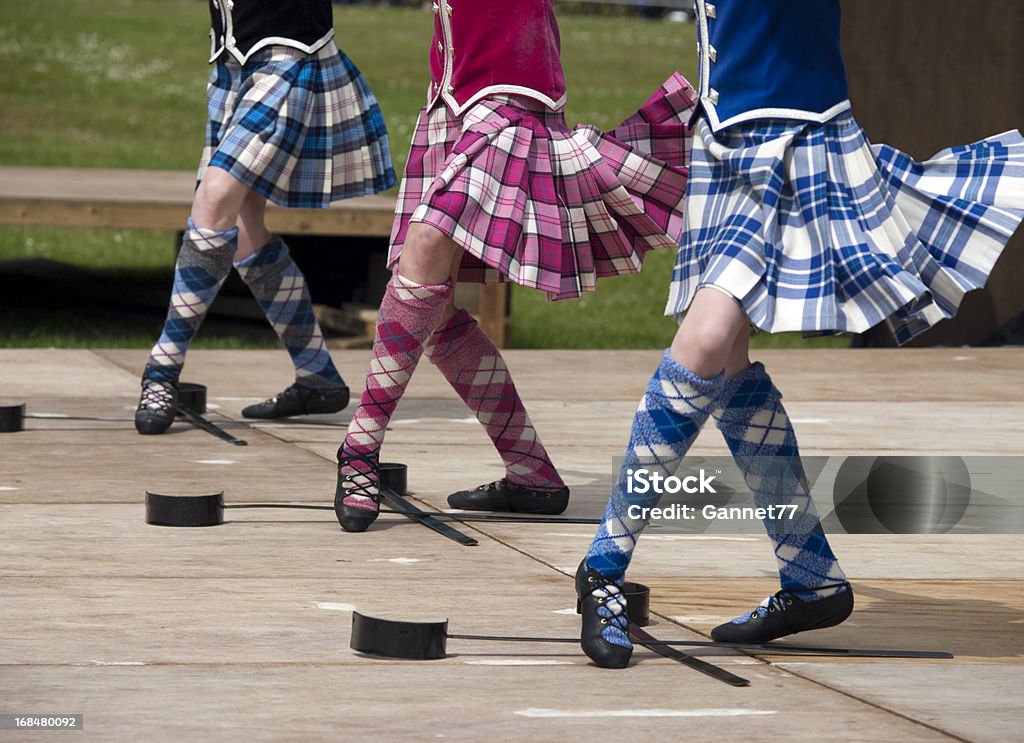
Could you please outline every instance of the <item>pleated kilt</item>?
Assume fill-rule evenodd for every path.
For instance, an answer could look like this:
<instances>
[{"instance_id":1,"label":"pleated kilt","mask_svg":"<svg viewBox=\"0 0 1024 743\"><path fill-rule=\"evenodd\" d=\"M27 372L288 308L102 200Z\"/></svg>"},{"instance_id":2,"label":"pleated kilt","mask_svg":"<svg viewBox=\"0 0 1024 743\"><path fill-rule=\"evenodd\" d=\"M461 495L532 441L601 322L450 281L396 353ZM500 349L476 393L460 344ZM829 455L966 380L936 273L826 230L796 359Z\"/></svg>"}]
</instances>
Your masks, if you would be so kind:
<instances>
[{"instance_id":1,"label":"pleated kilt","mask_svg":"<svg viewBox=\"0 0 1024 743\"><path fill-rule=\"evenodd\" d=\"M376 98L354 63L331 41L311 56L290 47L274 46L256 53L243 66L226 54L214 65L208 85L208 120L205 145L199 169L199 179L210 165L220 167L275 204L291 207L327 207L333 201L382 191L396 184L387 132Z\"/></svg>"},{"instance_id":2,"label":"pleated kilt","mask_svg":"<svg viewBox=\"0 0 1024 743\"><path fill-rule=\"evenodd\" d=\"M697 124L691 152L689 186L685 203L686 228L680 243L666 314L684 313L698 288L712 285L739 300L753 325L766 332L801 331L809 335L863 331L885 321L901 345L943 318L953 316L966 292L982 287L1009 238L1024 218L1024 139L1017 130L944 151L922 164L890 146L872 146L853 116L847 112L824 124L782 120L761 121L732 127L716 135L702 118Z\"/></svg>"},{"instance_id":3,"label":"pleated kilt","mask_svg":"<svg viewBox=\"0 0 1024 743\"><path fill-rule=\"evenodd\" d=\"M683 230L682 201L686 186L685 150L689 147L689 131L685 124L696 98L692 86L676 74L636 113L608 134L588 126L568 128L563 115L521 95L483 99L459 117L442 104L420 113L398 199L389 266L396 267L411 222L428 223L450 237L464 250L459 280L490 283L507 279L545 292L550 299L572 298L594 289L598 278L638 272L647 250L676 247ZM672 166L657 157L675 160Z\"/></svg>"}]
</instances>

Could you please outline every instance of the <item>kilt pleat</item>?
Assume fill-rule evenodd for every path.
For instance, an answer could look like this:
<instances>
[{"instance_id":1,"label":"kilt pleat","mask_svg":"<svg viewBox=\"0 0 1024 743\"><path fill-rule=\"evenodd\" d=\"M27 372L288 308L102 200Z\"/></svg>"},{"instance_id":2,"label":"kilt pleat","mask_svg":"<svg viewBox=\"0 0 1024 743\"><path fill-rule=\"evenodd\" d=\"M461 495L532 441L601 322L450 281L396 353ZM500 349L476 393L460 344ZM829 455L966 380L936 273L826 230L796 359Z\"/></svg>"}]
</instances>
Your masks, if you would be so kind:
<instances>
[{"instance_id":1,"label":"kilt pleat","mask_svg":"<svg viewBox=\"0 0 1024 743\"><path fill-rule=\"evenodd\" d=\"M697 126L691 156L685 228L674 271L666 314L684 313L698 287L715 285L741 302L753 326L768 332L799 331L809 334L861 332L884 321L901 344L943 319L953 316L966 292L982 287L1000 253L1024 217L1024 137L1014 131L944 151L922 164L890 146L873 146L848 112L823 125L781 120L754 122L714 134L703 120Z\"/></svg>"},{"instance_id":2,"label":"kilt pleat","mask_svg":"<svg viewBox=\"0 0 1024 743\"><path fill-rule=\"evenodd\" d=\"M200 180L208 166L221 167L256 192L281 207L328 207L332 201L379 192L396 184L386 129L377 101L365 80L351 61L332 41L311 56L286 46L271 47L252 56L243 67L229 56L216 62L208 86L208 118L206 142L199 169Z\"/></svg>"},{"instance_id":3,"label":"kilt pleat","mask_svg":"<svg viewBox=\"0 0 1024 743\"><path fill-rule=\"evenodd\" d=\"M453 239L464 251L459 280L488 283L506 279L544 291L550 299L573 298L596 288L597 278L639 272L646 251L675 247L682 232L682 201L687 179L685 166L658 161L643 149L652 147L659 124L667 128L665 95L687 102L675 106L671 117L678 127L693 106L692 88L680 76L669 80L636 115L609 134L587 126L568 128L562 115L526 98L507 96L485 99L457 118L444 105L421 111L400 191L389 260L392 269L397 263L411 222L428 223Z\"/></svg>"}]
</instances>

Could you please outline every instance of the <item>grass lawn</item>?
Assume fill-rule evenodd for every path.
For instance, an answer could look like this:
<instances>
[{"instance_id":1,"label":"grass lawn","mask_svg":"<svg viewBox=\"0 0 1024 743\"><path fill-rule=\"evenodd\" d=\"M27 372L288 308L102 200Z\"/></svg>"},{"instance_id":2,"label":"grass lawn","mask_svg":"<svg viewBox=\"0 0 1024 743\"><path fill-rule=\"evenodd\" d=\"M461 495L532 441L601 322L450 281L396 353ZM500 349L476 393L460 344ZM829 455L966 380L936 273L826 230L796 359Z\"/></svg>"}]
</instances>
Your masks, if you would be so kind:
<instances>
[{"instance_id":1,"label":"grass lawn","mask_svg":"<svg viewBox=\"0 0 1024 743\"><path fill-rule=\"evenodd\" d=\"M0 0L0 66L14 73L0 77L1 165L194 169L203 140L208 46L208 14L206 0ZM695 36L693 26L620 16L564 14L560 18L565 69L570 93L566 119L611 127L634 110L675 68L693 79ZM651 255L641 275L603 281L597 293L573 302L547 303L539 293L514 287L512 303L513 344L520 347L661 347L670 339L674 322L661 316L673 256ZM379 98L391 136L396 167L401 171L428 79L425 64L433 16L413 8L334 6L338 43L361 68ZM9 260L48 259L90 269L100 280L169 287L174 235L158 232L66 229L0 228L0 287L19 283ZM160 320L146 319L139 329L109 311L91 319L88 308L67 307L48 316L42 299L37 308L6 302L0 305L0 346L150 345ZM272 337L219 336L204 329L197 340L213 346L274 343ZM791 343L791 339L760 336L754 342ZM815 343L847 345L841 337Z\"/></svg>"}]
</instances>

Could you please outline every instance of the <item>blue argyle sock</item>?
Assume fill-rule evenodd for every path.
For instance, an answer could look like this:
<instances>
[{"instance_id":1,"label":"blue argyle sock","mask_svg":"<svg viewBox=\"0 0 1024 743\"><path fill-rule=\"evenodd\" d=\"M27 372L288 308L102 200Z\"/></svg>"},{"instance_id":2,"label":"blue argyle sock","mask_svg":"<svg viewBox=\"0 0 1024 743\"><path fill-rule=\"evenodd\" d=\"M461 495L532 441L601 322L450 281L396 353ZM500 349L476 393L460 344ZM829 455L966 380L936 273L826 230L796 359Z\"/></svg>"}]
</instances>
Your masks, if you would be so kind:
<instances>
[{"instance_id":1,"label":"blue argyle sock","mask_svg":"<svg viewBox=\"0 0 1024 743\"><path fill-rule=\"evenodd\" d=\"M172 383L178 382L187 349L230 270L237 245L238 229L223 231L197 227L189 218L175 267L172 292L167 315L160 337L152 349L143 378Z\"/></svg>"},{"instance_id":2,"label":"blue argyle sock","mask_svg":"<svg viewBox=\"0 0 1024 743\"><path fill-rule=\"evenodd\" d=\"M666 476L673 475L710 414L722 383L721 375L711 380L703 379L676 362L666 350L661 363L651 380L634 418L629 443L602 522L586 557L586 564L608 578L621 579L624 575L640 533L647 526L648 520L629 517L629 506L648 508L656 506L661 494L650 492L642 494L628 492L629 473L640 468Z\"/></svg>"},{"instance_id":3,"label":"blue argyle sock","mask_svg":"<svg viewBox=\"0 0 1024 743\"><path fill-rule=\"evenodd\" d=\"M839 566L821 526L800 459L795 434L781 401L781 395L760 362L725 381L714 417L754 497L755 507L787 506L775 512L783 518L764 519L765 528L773 542L783 589L793 591L801 600L812 600L832 595L842 589L833 587L816 590L844 582L846 578Z\"/></svg>"},{"instance_id":4,"label":"blue argyle sock","mask_svg":"<svg viewBox=\"0 0 1024 743\"><path fill-rule=\"evenodd\" d=\"M307 388L322 389L341 387L344 383L327 350L320 327L314 315L310 296L302 273L291 257L287 247L281 238L276 236L259 250L234 264L240 275L252 292L270 323L282 341L295 366L297 383Z\"/></svg>"}]
</instances>

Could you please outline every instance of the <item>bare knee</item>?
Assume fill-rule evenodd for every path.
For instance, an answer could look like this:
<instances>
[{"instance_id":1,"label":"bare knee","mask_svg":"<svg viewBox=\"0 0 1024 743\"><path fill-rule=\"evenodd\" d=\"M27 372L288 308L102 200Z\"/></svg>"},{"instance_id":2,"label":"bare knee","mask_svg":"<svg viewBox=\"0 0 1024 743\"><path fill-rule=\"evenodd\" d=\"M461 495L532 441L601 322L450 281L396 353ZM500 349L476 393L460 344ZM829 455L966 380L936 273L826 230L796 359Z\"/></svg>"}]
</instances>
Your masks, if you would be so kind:
<instances>
[{"instance_id":1,"label":"bare knee","mask_svg":"<svg viewBox=\"0 0 1024 743\"><path fill-rule=\"evenodd\" d=\"M197 226L219 230L228 230L235 226L242 206L251 191L243 184L221 168L211 167L206 170L194 197L191 216Z\"/></svg>"},{"instance_id":2,"label":"bare knee","mask_svg":"<svg viewBox=\"0 0 1024 743\"><path fill-rule=\"evenodd\" d=\"M748 321L742 308L735 300L713 289L703 289L698 291L674 338L670 351L673 358L689 370L706 379L713 378L722 372L740 356L746 356L746 336Z\"/></svg>"},{"instance_id":3,"label":"bare knee","mask_svg":"<svg viewBox=\"0 0 1024 743\"><path fill-rule=\"evenodd\" d=\"M459 249L457 244L438 229L422 223L411 223L401 253L398 267L403 276L417 282L427 284L440 284L448 279L452 271L453 258Z\"/></svg>"},{"instance_id":4,"label":"bare knee","mask_svg":"<svg viewBox=\"0 0 1024 743\"><path fill-rule=\"evenodd\" d=\"M673 358L685 367L699 376L708 379L715 377L725 369L733 338L726 328L719 324L709 323L692 323L686 327L681 326L674 339L670 351Z\"/></svg>"}]
</instances>

